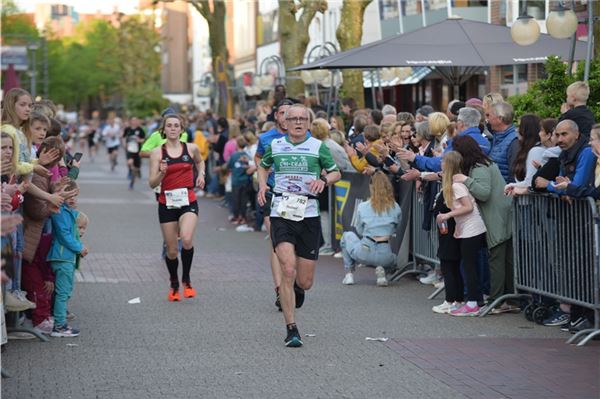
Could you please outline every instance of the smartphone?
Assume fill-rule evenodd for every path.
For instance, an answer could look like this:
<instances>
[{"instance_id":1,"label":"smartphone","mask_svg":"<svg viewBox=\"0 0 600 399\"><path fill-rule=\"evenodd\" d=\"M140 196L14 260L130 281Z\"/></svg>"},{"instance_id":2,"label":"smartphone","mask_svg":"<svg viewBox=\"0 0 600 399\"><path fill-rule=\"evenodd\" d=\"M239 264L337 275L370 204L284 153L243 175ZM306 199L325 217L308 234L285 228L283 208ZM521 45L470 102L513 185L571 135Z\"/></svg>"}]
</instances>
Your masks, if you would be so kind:
<instances>
[{"instance_id":1,"label":"smartphone","mask_svg":"<svg viewBox=\"0 0 600 399\"><path fill-rule=\"evenodd\" d=\"M79 162L83 154L79 152L78 152L74 154L73 159Z\"/></svg>"}]
</instances>

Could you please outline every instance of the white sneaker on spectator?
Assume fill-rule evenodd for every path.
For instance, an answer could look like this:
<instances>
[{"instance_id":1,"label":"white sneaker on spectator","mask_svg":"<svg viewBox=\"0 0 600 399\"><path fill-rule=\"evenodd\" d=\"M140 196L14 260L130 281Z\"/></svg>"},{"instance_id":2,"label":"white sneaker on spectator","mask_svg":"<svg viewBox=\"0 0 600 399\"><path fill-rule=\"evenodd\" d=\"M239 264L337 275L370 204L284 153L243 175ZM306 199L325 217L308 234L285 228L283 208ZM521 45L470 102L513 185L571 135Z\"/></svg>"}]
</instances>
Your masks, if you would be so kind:
<instances>
[{"instance_id":1,"label":"white sneaker on spectator","mask_svg":"<svg viewBox=\"0 0 600 399\"><path fill-rule=\"evenodd\" d=\"M433 284L436 289L443 288L445 287L444 281L442 280Z\"/></svg>"},{"instance_id":2,"label":"white sneaker on spectator","mask_svg":"<svg viewBox=\"0 0 600 399\"><path fill-rule=\"evenodd\" d=\"M17 290L6 292L5 301L5 307L7 311L14 312L20 312L24 311L28 309L35 309L36 307L35 303L29 301L26 297L24 292Z\"/></svg>"},{"instance_id":3,"label":"white sneaker on spectator","mask_svg":"<svg viewBox=\"0 0 600 399\"><path fill-rule=\"evenodd\" d=\"M322 247L319 251L319 255L327 256L334 255L335 253L335 252L332 248L328 248Z\"/></svg>"},{"instance_id":4,"label":"white sneaker on spectator","mask_svg":"<svg viewBox=\"0 0 600 399\"><path fill-rule=\"evenodd\" d=\"M40 323L34 327L36 329L43 334L48 335L50 335L52 331L54 324L53 320L49 318Z\"/></svg>"},{"instance_id":5,"label":"white sneaker on spectator","mask_svg":"<svg viewBox=\"0 0 600 399\"><path fill-rule=\"evenodd\" d=\"M376 278L377 276L376 284L381 287L388 286L388 282L386 276L385 269L381 266L377 266L375 270Z\"/></svg>"},{"instance_id":6,"label":"white sneaker on spectator","mask_svg":"<svg viewBox=\"0 0 600 399\"><path fill-rule=\"evenodd\" d=\"M264 223L261 227L261 232L266 232L267 230L266 224L265 226Z\"/></svg>"},{"instance_id":7,"label":"white sneaker on spectator","mask_svg":"<svg viewBox=\"0 0 600 399\"><path fill-rule=\"evenodd\" d=\"M354 280L353 273L351 272L347 273L346 274L342 283L345 285L352 285L355 283Z\"/></svg>"},{"instance_id":8,"label":"white sneaker on spectator","mask_svg":"<svg viewBox=\"0 0 600 399\"><path fill-rule=\"evenodd\" d=\"M337 252L332 256L335 258L343 258L342 252L340 251L341 252Z\"/></svg>"},{"instance_id":9,"label":"white sneaker on spectator","mask_svg":"<svg viewBox=\"0 0 600 399\"><path fill-rule=\"evenodd\" d=\"M423 284L434 284L440 281L440 276L434 271L432 271L425 277L420 278L419 281Z\"/></svg>"},{"instance_id":10,"label":"white sneaker on spectator","mask_svg":"<svg viewBox=\"0 0 600 399\"><path fill-rule=\"evenodd\" d=\"M435 306L432 307L432 311L435 313L442 314L446 314L450 312L454 307L453 303L450 303L446 301L445 300L442 304Z\"/></svg>"},{"instance_id":11,"label":"white sneaker on spectator","mask_svg":"<svg viewBox=\"0 0 600 399\"><path fill-rule=\"evenodd\" d=\"M240 225L234 230L237 232L254 232L254 228L251 227L245 224L241 225Z\"/></svg>"}]
</instances>

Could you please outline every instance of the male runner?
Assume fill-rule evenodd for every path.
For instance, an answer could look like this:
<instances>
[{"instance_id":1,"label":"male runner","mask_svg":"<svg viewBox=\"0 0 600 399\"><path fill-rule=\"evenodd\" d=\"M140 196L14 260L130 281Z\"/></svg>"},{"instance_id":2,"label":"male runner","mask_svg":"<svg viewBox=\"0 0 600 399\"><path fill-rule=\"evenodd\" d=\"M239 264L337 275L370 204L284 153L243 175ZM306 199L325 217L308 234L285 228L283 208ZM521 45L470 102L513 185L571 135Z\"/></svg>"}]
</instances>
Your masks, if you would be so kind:
<instances>
[{"instance_id":1,"label":"male runner","mask_svg":"<svg viewBox=\"0 0 600 399\"><path fill-rule=\"evenodd\" d=\"M275 139L285 137L287 133L285 118L285 113L289 107L296 103L292 99L286 98L278 102L275 112L275 118L276 126L270 130L260 135L259 138L255 155L255 164L259 165L263 156L267 146ZM280 296L281 270L277 257L274 250L270 249L270 260L273 280L275 288L276 298L275 304L281 312ZM264 219L264 224L268 232L270 232L270 218L272 194L270 189L266 194L266 201L262 208ZM266 184L271 188L275 185L274 173L270 173Z\"/></svg>"},{"instance_id":2,"label":"male runner","mask_svg":"<svg viewBox=\"0 0 600 399\"><path fill-rule=\"evenodd\" d=\"M289 107L284 115L288 130L288 135L274 140L267 147L258 169L259 188L258 199L260 205L266 204L266 194L269 189L267 184L268 170L273 167L275 175L275 182L271 207L271 239L281 267L282 277L280 288L280 299L287 330L285 345L289 347L298 347L303 345L294 317L294 308L302 306L305 291L311 288L313 282L315 266L322 239L319 214L318 196L326 187L340 179L341 175L326 145L313 137L307 135L309 123L309 111L304 105L296 104Z\"/></svg>"}]
</instances>

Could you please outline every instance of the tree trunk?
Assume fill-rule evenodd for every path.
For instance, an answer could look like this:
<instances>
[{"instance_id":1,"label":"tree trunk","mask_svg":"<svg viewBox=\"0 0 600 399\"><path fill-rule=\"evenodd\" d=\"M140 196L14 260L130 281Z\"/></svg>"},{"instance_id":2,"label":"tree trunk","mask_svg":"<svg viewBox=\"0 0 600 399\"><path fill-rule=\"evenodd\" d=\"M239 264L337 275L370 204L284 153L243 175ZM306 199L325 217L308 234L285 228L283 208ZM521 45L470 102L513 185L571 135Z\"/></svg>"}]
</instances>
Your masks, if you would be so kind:
<instances>
[{"instance_id":1,"label":"tree trunk","mask_svg":"<svg viewBox=\"0 0 600 399\"><path fill-rule=\"evenodd\" d=\"M223 0L212 0L212 12L208 0L189 0L188 2L202 15L207 22L209 30L209 45L211 50L212 60L213 77L215 82L215 94L218 98L218 115L230 118L233 117L233 94L231 88L229 73L229 57L226 40L226 27L225 23L226 9L226 2Z\"/></svg>"},{"instance_id":2,"label":"tree trunk","mask_svg":"<svg viewBox=\"0 0 600 399\"><path fill-rule=\"evenodd\" d=\"M594 47L594 51L593 55L596 60L600 60L600 21L596 21L593 25ZM593 11L593 16L596 18L600 18L600 1L593 1L588 3L588 7L592 3L594 8ZM588 40L592 40L589 37Z\"/></svg>"},{"instance_id":3,"label":"tree trunk","mask_svg":"<svg viewBox=\"0 0 600 399\"><path fill-rule=\"evenodd\" d=\"M348 50L360 46L361 44L365 10L372 0L344 0L341 11L340 23L336 32L336 36L342 51ZM355 98L358 108L364 108L364 94L362 70L352 69L343 69L343 83L341 91L345 96Z\"/></svg>"},{"instance_id":4,"label":"tree trunk","mask_svg":"<svg viewBox=\"0 0 600 399\"><path fill-rule=\"evenodd\" d=\"M323 13L327 8L327 2L324 0L303 0L297 5L294 0L279 0L279 16L278 23L280 38L280 51L283 63L286 69L286 90L289 96L295 96L304 94L304 84L300 77L300 72L288 72L287 69L303 64L305 54L310 39L308 30L309 26L317 11ZM296 15L301 10L303 11L297 20Z\"/></svg>"}]
</instances>

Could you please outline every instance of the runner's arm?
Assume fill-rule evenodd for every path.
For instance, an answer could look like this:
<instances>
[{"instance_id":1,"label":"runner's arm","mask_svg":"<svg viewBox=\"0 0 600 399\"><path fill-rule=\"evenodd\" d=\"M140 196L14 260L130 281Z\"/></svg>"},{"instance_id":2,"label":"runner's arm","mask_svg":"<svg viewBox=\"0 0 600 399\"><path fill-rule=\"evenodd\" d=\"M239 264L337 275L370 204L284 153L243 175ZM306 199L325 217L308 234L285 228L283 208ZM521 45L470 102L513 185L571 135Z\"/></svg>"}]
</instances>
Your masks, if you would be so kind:
<instances>
[{"instance_id":1,"label":"runner's arm","mask_svg":"<svg viewBox=\"0 0 600 399\"><path fill-rule=\"evenodd\" d=\"M163 178L165 174L165 171L162 172L159 170L161 161L161 150L162 149L158 148L151 152L150 157L149 183L149 186L153 189L160 185Z\"/></svg>"}]
</instances>

